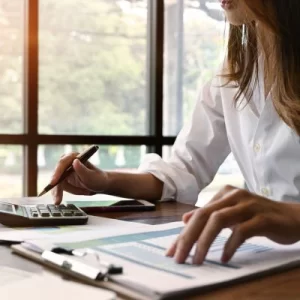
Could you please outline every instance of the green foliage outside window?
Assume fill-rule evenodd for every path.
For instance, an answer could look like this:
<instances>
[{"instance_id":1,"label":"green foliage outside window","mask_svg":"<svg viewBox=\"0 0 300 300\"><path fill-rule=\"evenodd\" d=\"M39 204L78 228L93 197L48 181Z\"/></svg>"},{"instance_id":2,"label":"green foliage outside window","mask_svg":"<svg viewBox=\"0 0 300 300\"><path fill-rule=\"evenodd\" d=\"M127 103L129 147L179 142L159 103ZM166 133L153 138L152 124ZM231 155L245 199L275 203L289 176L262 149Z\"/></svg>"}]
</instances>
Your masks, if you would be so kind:
<instances>
[{"instance_id":1,"label":"green foliage outside window","mask_svg":"<svg viewBox=\"0 0 300 300\"><path fill-rule=\"evenodd\" d=\"M120 135L147 135L148 110L149 104L146 99L147 59L147 9L144 1L131 1L131 7L127 1L79 0L40 0L40 20L39 101L39 134ZM0 1L0 32L1 36L0 55L0 132L10 134L23 133L23 46L24 26L23 19L24 11L19 0ZM224 46L219 34L222 23L210 17L203 10L198 9L199 18L185 18L183 107L185 120L190 113L195 102L200 85L211 77L220 61L220 50ZM116 154L110 146L99 154L104 167L117 168L115 162ZM141 152L138 147L125 149L125 155L128 166L133 167L139 164ZM59 148L44 150L51 166L58 154ZM0 160L8 155L6 150L0 152ZM0 170L4 166L0 162ZM187 12L193 8L186 8Z\"/></svg>"}]
</instances>

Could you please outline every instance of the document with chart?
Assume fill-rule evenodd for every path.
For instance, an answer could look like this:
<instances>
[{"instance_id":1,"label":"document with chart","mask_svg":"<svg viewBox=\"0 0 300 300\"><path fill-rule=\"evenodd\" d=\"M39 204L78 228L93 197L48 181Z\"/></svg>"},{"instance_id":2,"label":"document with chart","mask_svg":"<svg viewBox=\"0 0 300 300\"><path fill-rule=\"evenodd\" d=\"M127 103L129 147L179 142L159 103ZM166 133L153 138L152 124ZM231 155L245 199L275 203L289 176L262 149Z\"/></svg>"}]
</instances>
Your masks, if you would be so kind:
<instances>
[{"instance_id":1,"label":"document with chart","mask_svg":"<svg viewBox=\"0 0 300 300\"><path fill-rule=\"evenodd\" d=\"M101 260L111 262L123 266L123 275L110 276L111 280L120 284L140 291L149 297L166 298L185 293L192 290L199 290L204 287L213 286L247 277L252 277L262 273L272 273L276 269L285 269L300 264L300 243L289 246L282 246L263 238L252 238L242 245L229 263L223 265L220 261L224 245L231 233L229 229L223 230L214 242L203 265L199 266L192 264L190 256L185 264L178 264L171 258L165 256L165 251L172 243L183 228L183 224L179 222L142 228L140 227L125 234L116 234L116 230L109 235L91 239L86 239L82 236L72 240L52 241L55 246L70 250L87 248L96 250ZM43 241L29 241L39 247L43 247Z\"/></svg>"}]
</instances>

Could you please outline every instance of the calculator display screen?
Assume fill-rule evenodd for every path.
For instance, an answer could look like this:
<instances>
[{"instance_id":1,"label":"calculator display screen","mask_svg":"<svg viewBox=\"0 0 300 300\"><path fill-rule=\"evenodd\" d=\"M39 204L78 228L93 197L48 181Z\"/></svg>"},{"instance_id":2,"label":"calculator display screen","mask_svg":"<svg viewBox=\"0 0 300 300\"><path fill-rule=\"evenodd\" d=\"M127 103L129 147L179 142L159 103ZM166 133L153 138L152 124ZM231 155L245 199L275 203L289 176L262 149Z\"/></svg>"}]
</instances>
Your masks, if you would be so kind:
<instances>
[{"instance_id":1,"label":"calculator display screen","mask_svg":"<svg viewBox=\"0 0 300 300\"><path fill-rule=\"evenodd\" d=\"M13 213L13 206L11 204L1 203L0 204L0 211L3 211Z\"/></svg>"}]
</instances>

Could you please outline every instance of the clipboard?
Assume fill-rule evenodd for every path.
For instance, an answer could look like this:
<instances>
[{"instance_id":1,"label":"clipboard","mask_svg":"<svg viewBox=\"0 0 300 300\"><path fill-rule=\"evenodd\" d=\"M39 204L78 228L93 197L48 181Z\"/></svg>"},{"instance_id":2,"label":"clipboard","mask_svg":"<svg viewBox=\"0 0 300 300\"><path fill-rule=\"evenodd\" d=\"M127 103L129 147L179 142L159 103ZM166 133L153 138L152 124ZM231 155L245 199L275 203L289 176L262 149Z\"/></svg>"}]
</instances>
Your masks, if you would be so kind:
<instances>
[{"instance_id":1,"label":"clipboard","mask_svg":"<svg viewBox=\"0 0 300 300\"><path fill-rule=\"evenodd\" d=\"M150 298L138 292L118 283L114 282L107 272L106 268L92 267L89 265L84 263L84 259L81 261L76 260L71 256L63 255L54 253L50 251L43 251L42 254L32 250L27 249L21 244L11 245L12 252L16 254L24 257L30 260L48 267L62 274L70 277L83 283L110 290L115 292L123 298L120 299L149 300Z\"/></svg>"}]
</instances>

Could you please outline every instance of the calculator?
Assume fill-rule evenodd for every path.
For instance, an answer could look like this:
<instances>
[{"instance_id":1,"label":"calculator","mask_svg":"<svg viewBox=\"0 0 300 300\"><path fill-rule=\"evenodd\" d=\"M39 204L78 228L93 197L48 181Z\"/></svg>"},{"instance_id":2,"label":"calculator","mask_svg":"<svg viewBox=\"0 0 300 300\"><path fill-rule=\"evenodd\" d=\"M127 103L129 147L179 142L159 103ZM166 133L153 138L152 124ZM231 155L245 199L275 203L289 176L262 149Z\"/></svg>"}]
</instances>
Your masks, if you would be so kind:
<instances>
[{"instance_id":1,"label":"calculator","mask_svg":"<svg viewBox=\"0 0 300 300\"><path fill-rule=\"evenodd\" d=\"M9 203L4 202L0 202L0 223L6 226L13 227L32 227L49 226L72 225L82 225L87 223L88 219L88 215L84 212L78 207L72 204L64 205L48 205L44 204L34 205L17 205Z\"/></svg>"}]
</instances>

